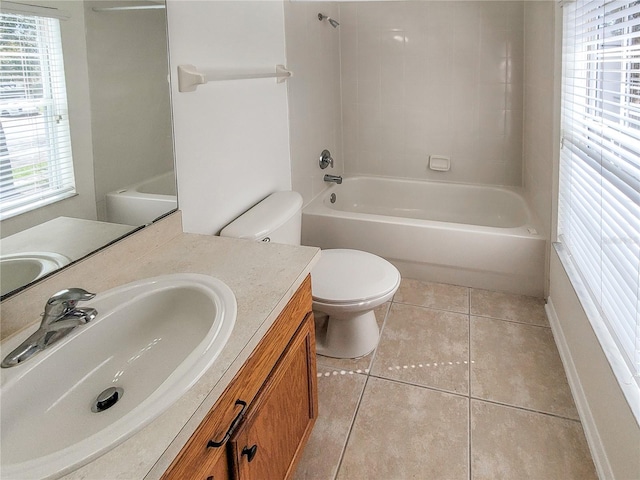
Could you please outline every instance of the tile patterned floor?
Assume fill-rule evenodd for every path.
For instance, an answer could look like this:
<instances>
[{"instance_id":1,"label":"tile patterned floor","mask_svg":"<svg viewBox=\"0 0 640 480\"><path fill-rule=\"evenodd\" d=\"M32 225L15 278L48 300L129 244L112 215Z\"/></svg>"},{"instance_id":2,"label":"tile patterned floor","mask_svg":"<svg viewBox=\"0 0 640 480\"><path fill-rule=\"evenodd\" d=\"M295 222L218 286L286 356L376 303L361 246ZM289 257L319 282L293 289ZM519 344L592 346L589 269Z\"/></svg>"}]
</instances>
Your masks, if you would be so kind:
<instances>
[{"instance_id":1,"label":"tile patterned floor","mask_svg":"<svg viewBox=\"0 0 640 480\"><path fill-rule=\"evenodd\" d=\"M381 331L381 342L372 354L356 360L339 360L318 356L319 417L294 478L298 480L354 480L379 478L387 480L490 479L547 480L598 479L545 313L543 300L470 288L404 279L392 301L375 311Z\"/></svg>"}]
</instances>

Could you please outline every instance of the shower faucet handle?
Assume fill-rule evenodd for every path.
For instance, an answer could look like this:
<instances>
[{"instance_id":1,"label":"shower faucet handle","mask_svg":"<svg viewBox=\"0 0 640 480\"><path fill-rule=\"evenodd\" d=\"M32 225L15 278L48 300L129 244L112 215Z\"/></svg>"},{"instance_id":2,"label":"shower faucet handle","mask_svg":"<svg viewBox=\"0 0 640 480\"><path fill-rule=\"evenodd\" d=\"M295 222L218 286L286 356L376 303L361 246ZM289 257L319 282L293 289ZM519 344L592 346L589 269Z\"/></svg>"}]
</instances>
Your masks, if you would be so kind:
<instances>
[{"instance_id":1,"label":"shower faucet handle","mask_svg":"<svg viewBox=\"0 0 640 480\"><path fill-rule=\"evenodd\" d=\"M321 169L324 169L328 167L326 166L331 166L333 169L334 163L334 161L329 150L326 149L321 152L321 155L319 161L319 165Z\"/></svg>"}]
</instances>

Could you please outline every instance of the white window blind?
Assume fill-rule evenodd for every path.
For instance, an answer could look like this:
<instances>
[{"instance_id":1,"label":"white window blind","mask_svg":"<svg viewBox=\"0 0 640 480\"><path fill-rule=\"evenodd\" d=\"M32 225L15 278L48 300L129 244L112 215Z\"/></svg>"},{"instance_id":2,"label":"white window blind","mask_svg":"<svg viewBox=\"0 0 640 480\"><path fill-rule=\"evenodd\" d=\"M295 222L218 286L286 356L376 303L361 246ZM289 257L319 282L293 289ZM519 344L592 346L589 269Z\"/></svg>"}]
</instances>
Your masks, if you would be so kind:
<instances>
[{"instance_id":1,"label":"white window blind","mask_svg":"<svg viewBox=\"0 0 640 480\"><path fill-rule=\"evenodd\" d=\"M68 112L59 19L32 15L0 13L0 220L64 199L75 194L75 185L68 118Z\"/></svg>"},{"instance_id":2,"label":"white window blind","mask_svg":"<svg viewBox=\"0 0 640 480\"><path fill-rule=\"evenodd\" d=\"M639 308L640 276L640 1L618 0L579 0L564 3L562 113L562 145L560 157L559 218L559 239L569 251L573 262L599 311L596 321L604 323L614 341L603 350L614 348L624 361L612 366L621 385L640 387L640 331Z\"/></svg>"}]
</instances>

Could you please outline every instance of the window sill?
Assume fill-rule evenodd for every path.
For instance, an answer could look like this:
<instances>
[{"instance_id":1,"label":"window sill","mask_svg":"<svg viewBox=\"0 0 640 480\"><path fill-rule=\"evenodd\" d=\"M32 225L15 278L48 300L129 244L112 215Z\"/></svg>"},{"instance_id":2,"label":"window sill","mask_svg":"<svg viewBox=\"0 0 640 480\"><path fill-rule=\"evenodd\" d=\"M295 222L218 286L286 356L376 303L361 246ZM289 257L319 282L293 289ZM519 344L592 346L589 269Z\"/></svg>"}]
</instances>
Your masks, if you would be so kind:
<instances>
[{"instance_id":1,"label":"window sill","mask_svg":"<svg viewBox=\"0 0 640 480\"><path fill-rule=\"evenodd\" d=\"M78 195L75 191L69 191L54 196L50 196L37 202L32 202L26 205L4 211L0 213L0 221L2 221L13 217L40 209L66 199L74 197Z\"/></svg>"}]
</instances>

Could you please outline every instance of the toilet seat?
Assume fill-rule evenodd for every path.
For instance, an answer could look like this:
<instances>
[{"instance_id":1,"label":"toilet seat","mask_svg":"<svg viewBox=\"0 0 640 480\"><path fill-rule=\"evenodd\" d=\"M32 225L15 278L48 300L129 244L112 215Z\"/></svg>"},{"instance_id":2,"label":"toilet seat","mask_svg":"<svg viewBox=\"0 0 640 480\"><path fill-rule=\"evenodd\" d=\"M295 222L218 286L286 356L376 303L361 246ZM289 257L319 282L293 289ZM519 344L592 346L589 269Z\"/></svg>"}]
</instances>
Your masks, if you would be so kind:
<instances>
[{"instance_id":1,"label":"toilet seat","mask_svg":"<svg viewBox=\"0 0 640 480\"><path fill-rule=\"evenodd\" d=\"M314 302L329 305L351 307L358 305L363 306L370 302L394 293L400 282L400 273L392 264L380 257L366 252L348 249L330 249L322 251L321 258L311 272L313 285L312 292Z\"/></svg>"}]
</instances>

